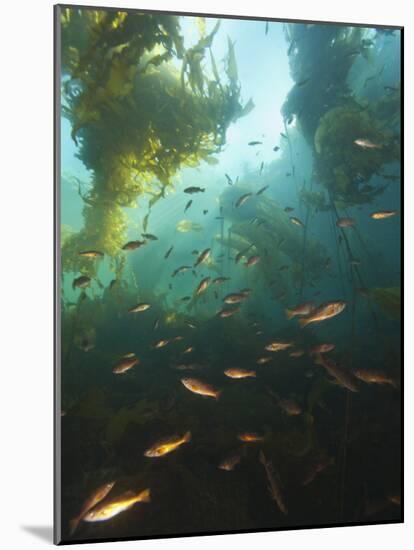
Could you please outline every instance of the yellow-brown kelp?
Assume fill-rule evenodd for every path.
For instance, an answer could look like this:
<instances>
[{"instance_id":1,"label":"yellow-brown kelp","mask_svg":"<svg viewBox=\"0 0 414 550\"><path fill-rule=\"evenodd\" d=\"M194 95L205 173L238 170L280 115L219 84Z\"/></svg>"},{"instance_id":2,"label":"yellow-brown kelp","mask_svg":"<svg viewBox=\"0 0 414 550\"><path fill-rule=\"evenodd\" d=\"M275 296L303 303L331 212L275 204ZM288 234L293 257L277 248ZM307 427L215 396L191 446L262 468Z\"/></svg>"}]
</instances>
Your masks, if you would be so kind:
<instances>
[{"instance_id":1,"label":"yellow-brown kelp","mask_svg":"<svg viewBox=\"0 0 414 550\"><path fill-rule=\"evenodd\" d=\"M144 14L118 11L84 10L65 8L62 12L62 111L72 124L72 137L78 145L78 156L92 173L92 187L82 197L84 201L84 226L80 232L67 239L63 248L63 269L93 275L95 267L77 255L77 251L88 248L97 249L112 258L116 257L125 241L126 221L123 207L135 207L137 198L145 193L151 196L150 207L165 194L165 188L172 185L172 178L181 167L198 165L202 160L209 161L212 154L219 152L225 142L228 125L253 107L251 101L242 109L233 44L229 41L225 80L220 77L210 49L210 78L204 71L206 51L211 45L219 24L207 35L203 18L199 26L201 34L199 42L189 49L185 50L178 17L160 14ZM177 67L177 60L182 64L181 73Z\"/></svg>"}]
</instances>

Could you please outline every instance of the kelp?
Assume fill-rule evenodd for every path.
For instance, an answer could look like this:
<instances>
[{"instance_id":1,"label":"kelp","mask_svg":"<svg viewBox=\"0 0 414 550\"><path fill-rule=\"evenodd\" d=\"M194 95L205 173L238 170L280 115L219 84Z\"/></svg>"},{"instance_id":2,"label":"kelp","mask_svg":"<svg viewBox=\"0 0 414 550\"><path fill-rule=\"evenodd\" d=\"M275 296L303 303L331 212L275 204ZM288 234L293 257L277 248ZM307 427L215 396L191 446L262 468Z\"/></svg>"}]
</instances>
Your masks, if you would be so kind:
<instances>
[{"instance_id":1,"label":"kelp","mask_svg":"<svg viewBox=\"0 0 414 550\"><path fill-rule=\"evenodd\" d=\"M159 417L159 409L157 403L148 401L147 399L142 399L132 406L119 409L116 413L111 416L105 429L105 442L111 446L116 445L122 438L130 424L143 425Z\"/></svg>"},{"instance_id":2,"label":"kelp","mask_svg":"<svg viewBox=\"0 0 414 550\"><path fill-rule=\"evenodd\" d=\"M294 25L285 26L286 36L290 42L289 59L292 78L295 82L282 108L285 121L296 116L297 126L314 152L314 180L325 187L335 201L341 201L346 206L370 202L385 189L384 185L372 186L366 184L375 175L380 174L384 166L399 159L400 147L397 137L399 129L400 97L398 88L393 94L386 93L372 101L363 96L357 98L351 88L348 79L349 73L356 59L361 56L370 61L372 54L370 35L373 30L354 27ZM368 149L359 147L354 143L356 139L367 139L381 147ZM313 202L320 197L304 196L305 202Z\"/></svg>"},{"instance_id":3,"label":"kelp","mask_svg":"<svg viewBox=\"0 0 414 550\"><path fill-rule=\"evenodd\" d=\"M401 317L401 296L400 287L391 287L389 288L374 288L369 290L368 293L369 297L376 303L377 303L382 310L390 319L399 320Z\"/></svg>"},{"instance_id":4,"label":"kelp","mask_svg":"<svg viewBox=\"0 0 414 550\"><path fill-rule=\"evenodd\" d=\"M393 141L392 134L381 129L378 119L368 109L362 110L356 105L337 107L327 112L321 119L314 136L315 162L315 169L318 175L319 182L331 191L336 200L341 200L351 204L370 202L377 195L383 191L384 187L367 187L366 183L373 176L379 173L384 165L398 159L399 152ZM366 149L358 146L354 141L363 138L379 146L376 148Z\"/></svg>"},{"instance_id":5,"label":"kelp","mask_svg":"<svg viewBox=\"0 0 414 550\"><path fill-rule=\"evenodd\" d=\"M220 77L214 64L212 79L207 74L205 54L212 44L218 25L207 35L203 29L198 44L186 50L180 30L179 18L171 15L130 13L119 11L81 10L66 8L62 10L62 111L72 124L72 137L78 145L77 155L92 174L92 186L84 198L84 228L67 240L63 250L63 269L93 275L94 264L84 264L76 254L83 247L98 249L113 258L119 255L126 233L126 216L122 208L136 206L138 198L150 194L149 209L165 195L166 189L173 188L173 176L184 166L194 167L222 149L226 140L226 131L231 122L244 115L252 106L248 103L244 111L241 103L233 46L230 42L225 74ZM176 66L181 62L181 72Z\"/></svg>"},{"instance_id":6,"label":"kelp","mask_svg":"<svg viewBox=\"0 0 414 550\"><path fill-rule=\"evenodd\" d=\"M231 229L231 239L224 242L239 253L251 245L255 246L249 251L250 255L257 254L261 256L263 260L254 267L263 275L265 283L278 279L277 288L281 290L287 290L290 280L295 284L299 283L302 274L303 244L303 228L293 225L288 215L276 201L263 195L252 197L245 207L247 210L239 209L232 206L236 197L251 192L251 188L242 182L238 186L234 186L222 193L220 200L226 212L226 218L232 222ZM305 267L309 280L316 280L322 277L326 272L327 253L323 245L312 239L308 239L308 245L307 262ZM290 265L288 275L279 269L286 265Z\"/></svg>"}]
</instances>

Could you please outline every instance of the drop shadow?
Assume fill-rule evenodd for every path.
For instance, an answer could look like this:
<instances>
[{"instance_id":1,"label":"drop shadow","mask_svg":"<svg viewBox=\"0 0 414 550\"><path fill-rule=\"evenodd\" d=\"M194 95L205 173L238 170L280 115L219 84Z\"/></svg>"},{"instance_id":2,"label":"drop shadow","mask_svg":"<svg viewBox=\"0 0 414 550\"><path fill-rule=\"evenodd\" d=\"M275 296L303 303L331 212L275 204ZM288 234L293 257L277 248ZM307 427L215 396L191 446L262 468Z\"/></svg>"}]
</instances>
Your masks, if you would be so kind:
<instances>
[{"instance_id":1,"label":"drop shadow","mask_svg":"<svg viewBox=\"0 0 414 550\"><path fill-rule=\"evenodd\" d=\"M29 526L25 525L20 527L21 529L46 542L53 543L53 526Z\"/></svg>"}]
</instances>

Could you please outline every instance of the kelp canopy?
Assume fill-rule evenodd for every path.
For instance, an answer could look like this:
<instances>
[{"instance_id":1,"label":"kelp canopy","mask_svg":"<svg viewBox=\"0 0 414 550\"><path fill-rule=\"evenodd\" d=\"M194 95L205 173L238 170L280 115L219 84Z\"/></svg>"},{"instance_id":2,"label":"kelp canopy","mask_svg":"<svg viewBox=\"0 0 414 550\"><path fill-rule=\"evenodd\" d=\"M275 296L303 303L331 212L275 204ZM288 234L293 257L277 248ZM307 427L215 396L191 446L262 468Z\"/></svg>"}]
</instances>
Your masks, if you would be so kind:
<instances>
[{"instance_id":1,"label":"kelp canopy","mask_svg":"<svg viewBox=\"0 0 414 550\"><path fill-rule=\"evenodd\" d=\"M325 187L333 199L346 206L369 202L383 190L385 186L375 187L368 183L374 175L382 175L384 166L398 160L400 155L399 130L399 90L390 96L387 92L375 99L353 93L349 81L350 70L357 59L371 60L373 42L370 29L321 25L305 25L295 24L286 26L286 36L290 43L288 52L292 78L295 82L282 108L282 113L286 120L296 116L297 125L314 152L314 179ZM358 139L368 140L378 147L361 148L354 142ZM309 205L315 202L312 197L307 197ZM317 202L323 203L318 196Z\"/></svg>"},{"instance_id":2,"label":"kelp canopy","mask_svg":"<svg viewBox=\"0 0 414 550\"><path fill-rule=\"evenodd\" d=\"M253 107L252 101L242 108L233 45L230 41L224 76L219 74L211 49L214 36L218 29L219 22L208 35L204 19L198 18L200 37L198 43L186 50L178 18L169 15L130 13L126 12L64 9L62 13L62 74L63 114L71 121L73 138L78 145L78 156L92 173L92 186L87 194L83 193L84 207L84 228L64 242L63 270L90 274L94 267L77 255L81 249L97 249L115 259L125 242L126 220L122 207L135 207L137 198L145 194L150 194L149 208L164 195L165 189L172 186L172 178L183 166L197 166L201 161L214 162L211 155L219 152L225 143L227 127ZM205 66L207 49L209 52L209 75Z\"/></svg>"}]
</instances>

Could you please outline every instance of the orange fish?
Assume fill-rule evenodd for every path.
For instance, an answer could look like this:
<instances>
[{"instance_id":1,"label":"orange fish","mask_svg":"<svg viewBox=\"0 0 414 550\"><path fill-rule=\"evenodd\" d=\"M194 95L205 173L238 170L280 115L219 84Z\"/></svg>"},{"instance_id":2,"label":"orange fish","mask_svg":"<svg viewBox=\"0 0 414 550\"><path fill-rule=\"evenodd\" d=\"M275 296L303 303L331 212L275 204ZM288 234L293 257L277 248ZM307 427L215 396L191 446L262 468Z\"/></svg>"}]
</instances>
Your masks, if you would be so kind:
<instances>
[{"instance_id":1,"label":"orange fish","mask_svg":"<svg viewBox=\"0 0 414 550\"><path fill-rule=\"evenodd\" d=\"M184 378L180 380L184 386L190 391L196 394L209 397L213 397L217 400L221 394L221 390L217 390L210 385L197 379L193 378Z\"/></svg>"},{"instance_id":2,"label":"orange fish","mask_svg":"<svg viewBox=\"0 0 414 550\"><path fill-rule=\"evenodd\" d=\"M299 324L302 328L308 325L308 324L320 322L324 320L329 319L339 314L344 310L346 306L346 302L342 301L331 301L323 304L316 309L308 316L299 320Z\"/></svg>"},{"instance_id":3,"label":"orange fish","mask_svg":"<svg viewBox=\"0 0 414 550\"><path fill-rule=\"evenodd\" d=\"M250 370L235 368L229 368L224 371L224 374L230 378L236 379L240 379L250 377L256 377L256 373L254 370Z\"/></svg>"},{"instance_id":4,"label":"orange fish","mask_svg":"<svg viewBox=\"0 0 414 550\"><path fill-rule=\"evenodd\" d=\"M110 482L106 483L93 492L90 497L86 500L81 509L80 513L74 518L70 522L70 534L72 535L76 530L81 520L83 520L87 513L107 496L115 484L115 480Z\"/></svg>"}]
</instances>

